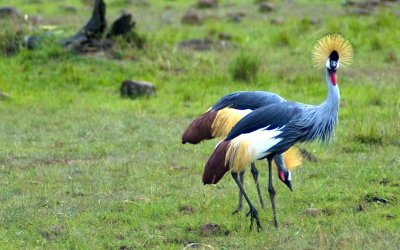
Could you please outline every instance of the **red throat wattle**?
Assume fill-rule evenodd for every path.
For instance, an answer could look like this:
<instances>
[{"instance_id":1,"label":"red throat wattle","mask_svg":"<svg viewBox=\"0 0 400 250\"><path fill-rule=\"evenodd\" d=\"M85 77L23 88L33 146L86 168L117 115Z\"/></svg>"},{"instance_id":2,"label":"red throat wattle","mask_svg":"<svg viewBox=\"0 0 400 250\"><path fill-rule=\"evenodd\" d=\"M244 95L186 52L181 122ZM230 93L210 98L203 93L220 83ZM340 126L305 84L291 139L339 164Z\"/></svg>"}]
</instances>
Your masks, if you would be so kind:
<instances>
[{"instance_id":1,"label":"red throat wattle","mask_svg":"<svg viewBox=\"0 0 400 250\"><path fill-rule=\"evenodd\" d=\"M285 181L285 177L283 171L279 171L279 176L282 181Z\"/></svg>"},{"instance_id":2,"label":"red throat wattle","mask_svg":"<svg viewBox=\"0 0 400 250\"><path fill-rule=\"evenodd\" d=\"M330 77L331 81L334 86L336 85L336 73L334 72L330 72Z\"/></svg>"}]
</instances>

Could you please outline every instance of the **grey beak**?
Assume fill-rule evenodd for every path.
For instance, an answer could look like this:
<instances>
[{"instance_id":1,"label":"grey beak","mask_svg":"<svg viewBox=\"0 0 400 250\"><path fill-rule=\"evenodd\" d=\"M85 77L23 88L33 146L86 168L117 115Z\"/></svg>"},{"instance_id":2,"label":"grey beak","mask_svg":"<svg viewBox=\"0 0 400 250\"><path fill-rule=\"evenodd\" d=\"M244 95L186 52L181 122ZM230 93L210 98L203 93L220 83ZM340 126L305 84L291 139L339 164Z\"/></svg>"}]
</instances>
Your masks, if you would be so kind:
<instances>
[{"instance_id":1,"label":"grey beak","mask_svg":"<svg viewBox=\"0 0 400 250\"><path fill-rule=\"evenodd\" d=\"M285 183L289 189L293 192L292 187L292 185L290 181L289 181L285 182Z\"/></svg>"}]
</instances>

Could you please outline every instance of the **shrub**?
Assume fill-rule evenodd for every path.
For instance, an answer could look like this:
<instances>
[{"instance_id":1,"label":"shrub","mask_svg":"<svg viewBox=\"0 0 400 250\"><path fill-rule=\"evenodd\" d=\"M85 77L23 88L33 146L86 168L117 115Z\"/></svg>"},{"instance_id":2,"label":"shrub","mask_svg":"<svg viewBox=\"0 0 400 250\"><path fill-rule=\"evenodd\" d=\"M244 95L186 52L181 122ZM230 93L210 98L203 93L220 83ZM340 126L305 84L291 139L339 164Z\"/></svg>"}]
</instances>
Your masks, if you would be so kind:
<instances>
[{"instance_id":1,"label":"shrub","mask_svg":"<svg viewBox=\"0 0 400 250\"><path fill-rule=\"evenodd\" d=\"M2 28L0 30L0 55L5 56L10 56L15 54L19 51L23 41L23 33L24 35L23 29L24 29L23 25L20 21L12 19L13 20L2 20L0 21L0 25Z\"/></svg>"},{"instance_id":2,"label":"shrub","mask_svg":"<svg viewBox=\"0 0 400 250\"><path fill-rule=\"evenodd\" d=\"M251 82L255 80L260 66L260 61L258 56L251 53L241 51L239 54L234 60L231 65L230 71L234 80L249 82Z\"/></svg>"}]
</instances>

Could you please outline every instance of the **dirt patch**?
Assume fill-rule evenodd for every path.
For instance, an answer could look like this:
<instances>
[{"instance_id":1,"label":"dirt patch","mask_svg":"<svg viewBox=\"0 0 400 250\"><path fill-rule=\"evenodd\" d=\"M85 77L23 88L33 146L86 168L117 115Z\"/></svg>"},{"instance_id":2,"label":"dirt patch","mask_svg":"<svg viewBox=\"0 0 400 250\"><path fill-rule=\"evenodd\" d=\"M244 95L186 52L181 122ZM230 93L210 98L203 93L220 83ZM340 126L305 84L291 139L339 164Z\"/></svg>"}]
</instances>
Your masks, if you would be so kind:
<instances>
[{"instance_id":1,"label":"dirt patch","mask_svg":"<svg viewBox=\"0 0 400 250\"><path fill-rule=\"evenodd\" d=\"M178 47L181 49L187 49L199 51L208 51L214 49L221 50L219 49L231 48L235 45L231 42L232 38L233 37L229 34L225 33L220 33L218 34L214 34L218 37L215 39L211 37L200 38L185 40L178 43Z\"/></svg>"},{"instance_id":2,"label":"dirt patch","mask_svg":"<svg viewBox=\"0 0 400 250\"><path fill-rule=\"evenodd\" d=\"M366 202L370 203L387 204L389 203L389 199L373 195L367 195L363 198Z\"/></svg>"},{"instance_id":3,"label":"dirt patch","mask_svg":"<svg viewBox=\"0 0 400 250\"><path fill-rule=\"evenodd\" d=\"M390 184L390 180L388 178L384 178L382 179L381 179L379 183L383 186L386 186L389 182Z\"/></svg>"},{"instance_id":4,"label":"dirt patch","mask_svg":"<svg viewBox=\"0 0 400 250\"><path fill-rule=\"evenodd\" d=\"M41 230L39 233L42 237L48 240L53 240L61 236L65 233L65 226L63 225L54 225L47 229Z\"/></svg>"},{"instance_id":5,"label":"dirt patch","mask_svg":"<svg viewBox=\"0 0 400 250\"><path fill-rule=\"evenodd\" d=\"M334 211L332 209L326 208L318 209L320 208L307 208L304 212L304 214L313 217L318 217L322 215L326 215L329 216L334 214Z\"/></svg>"},{"instance_id":6,"label":"dirt patch","mask_svg":"<svg viewBox=\"0 0 400 250\"><path fill-rule=\"evenodd\" d=\"M121 234L118 234L115 236L117 240L124 240L125 238L125 236Z\"/></svg>"},{"instance_id":7,"label":"dirt patch","mask_svg":"<svg viewBox=\"0 0 400 250\"><path fill-rule=\"evenodd\" d=\"M368 194L361 198L361 199L360 203L357 205L356 210L358 212L366 211L368 203L374 203L380 205L386 205L390 203L391 199L392 198L381 197L377 195L372 194Z\"/></svg>"},{"instance_id":8,"label":"dirt patch","mask_svg":"<svg viewBox=\"0 0 400 250\"><path fill-rule=\"evenodd\" d=\"M378 145L382 145L383 141L383 140L382 136L376 133L372 133L368 134L359 134L354 136L354 140L360 143L365 144Z\"/></svg>"},{"instance_id":9,"label":"dirt patch","mask_svg":"<svg viewBox=\"0 0 400 250\"><path fill-rule=\"evenodd\" d=\"M144 195L138 195L134 197L134 201L141 202L149 202L150 200L150 198L149 198Z\"/></svg>"},{"instance_id":10,"label":"dirt patch","mask_svg":"<svg viewBox=\"0 0 400 250\"><path fill-rule=\"evenodd\" d=\"M223 229L220 225L211 223L207 223L209 224L202 225L200 228L200 232L202 236L220 235L224 235L226 236L230 234L231 233L227 230L223 230Z\"/></svg>"},{"instance_id":11,"label":"dirt patch","mask_svg":"<svg viewBox=\"0 0 400 250\"><path fill-rule=\"evenodd\" d=\"M217 234L220 229L220 226L216 224L213 224L209 223L211 224L206 224L200 227L201 234L204 235L210 235Z\"/></svg>"},{"instance_id":12,"label":"dirt patch","mask_svg":"<svg viewBox=\"0 0 400 250\"><path fill-rule=\"evenodd\" d=\"M383 215L383 218L386 220L392 220L396 219L396 215L390 214L387 214Z\"/></svg>"},{"instance_id":13,"label":"dirt patch","mask_svg":"<svg viewBox=\"0 0 400 250\"><path fill-rule=\"evenodd\" d=\"M182 213L186 214L190 214L194 213L195 209L191 206L189 205L185 205L187 206L183 206L179 208L179 211Z\"/></svg>"}]
</instances>

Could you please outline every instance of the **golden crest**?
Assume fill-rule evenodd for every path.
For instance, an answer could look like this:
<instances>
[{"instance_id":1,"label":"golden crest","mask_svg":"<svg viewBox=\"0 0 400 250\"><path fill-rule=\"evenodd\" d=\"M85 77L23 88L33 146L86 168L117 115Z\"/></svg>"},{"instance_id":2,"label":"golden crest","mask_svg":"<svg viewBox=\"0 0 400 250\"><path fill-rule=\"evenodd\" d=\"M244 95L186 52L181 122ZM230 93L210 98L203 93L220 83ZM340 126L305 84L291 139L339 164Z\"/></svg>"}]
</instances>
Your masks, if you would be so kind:
<instances>
[{"instance_id":1,"label":"golden crest","mask_svg":"<svg viewBox=\"0 0 400 250\"><path fill-rule=\"evenodd\" d=\"M314 46L312 53L312 62L316 68L323 68L325 65L328 58L332 51L336 50L338 52L340 65L344 66L348 66L352 62L353 54L353 50L351 45L349 41L339 34L328 34L318 40Z\"/></svg>"}]
</instances>

